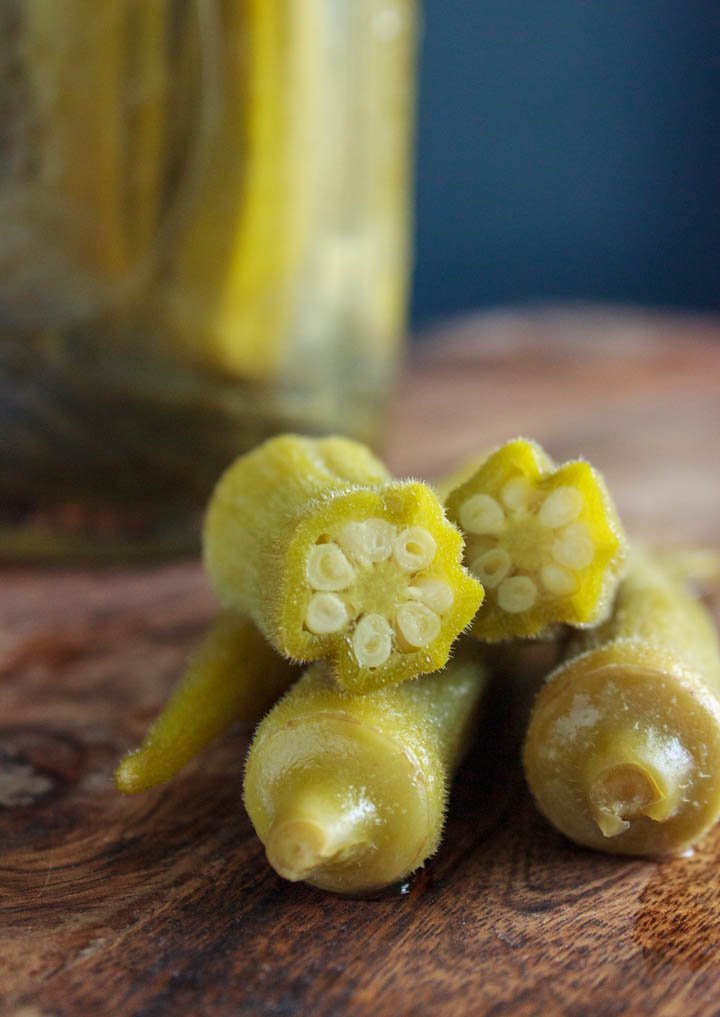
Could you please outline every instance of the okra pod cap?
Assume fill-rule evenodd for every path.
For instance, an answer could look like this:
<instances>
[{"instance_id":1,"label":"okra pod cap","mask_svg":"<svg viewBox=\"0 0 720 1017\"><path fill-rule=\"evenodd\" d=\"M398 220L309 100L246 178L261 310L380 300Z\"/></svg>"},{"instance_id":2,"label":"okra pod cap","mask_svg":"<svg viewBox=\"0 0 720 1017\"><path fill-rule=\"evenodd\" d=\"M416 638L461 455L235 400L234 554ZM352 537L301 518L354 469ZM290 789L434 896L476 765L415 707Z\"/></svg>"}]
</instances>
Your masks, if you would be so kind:
<instances>
[{"instance_id":1,"label":"okra pod cap","mask_svg":"<svg viewBox=\"0 0 720 1017\"><path fill-rule=\"evenodd\" d=\"M321 889L344 893L362 893L393 884L410 874L435 852L441 837L449 780L465 746L486 681L486 672L476 648L459 653L444 673L358 697L345 697L335 686L325 665L314 664L259 725L247 759L244 789L246 807L270 863L281 876L292 881L304 880Z\"/></svg>"},{"instance_id":2,"label":"okra pod cap","mask_svg":"<svg viewBox=\"0 0 720 1017\"><path fill-rule=\"evenodd\" d=\"M559 830L577 843L611 853L652 856L685 850L720 817L720 650L708 612L654 563L638 557L620 588L614 614L601 629L577 640L576 652L551 675L536 699L526 738L524 756L527 781L540 809Z\"/></svg>"}]
</instances>

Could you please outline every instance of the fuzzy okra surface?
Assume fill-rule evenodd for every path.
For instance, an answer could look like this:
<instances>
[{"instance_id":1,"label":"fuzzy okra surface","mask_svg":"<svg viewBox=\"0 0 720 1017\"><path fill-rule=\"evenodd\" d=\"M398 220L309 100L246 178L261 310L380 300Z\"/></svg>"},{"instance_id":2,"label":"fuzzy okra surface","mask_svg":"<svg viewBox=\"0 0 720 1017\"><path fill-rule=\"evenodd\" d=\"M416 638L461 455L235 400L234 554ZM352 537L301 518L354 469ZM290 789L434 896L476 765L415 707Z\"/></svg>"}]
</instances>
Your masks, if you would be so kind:
<instances>
[{"instance_id":1,"label":"fuzzy okra surface","mask_svg":"<svg viewBox=\"0 0 720 1017\"><path fill-rule=\"evenodd\" d=\"M209 505L204 533L205 563L209 579L222 604L249 615L281 654L300 662L329 658L337 682L347 691L365 692L439 669L447 662L452 643L473 618L483 598L483 588L462 566L463 541L458 529L448 521L433 489L416 481L392 481L384 467L362 445L343 439L314 439L286 436L271 440L240 459L222 476Z\"/></svg>"},{"instance_id":2,"label":"fuzzy okra surface","mask_svg":"<svg viewBox=\"0 0 720 1017\"><path fill-rule=\"evenodd\" d=\"M476 470L446 495L447 516L461 528L465 541L465 563L486 589L485 603L473 622L472 634L487 642L547 634L555 625L592 626L606 618L625 563L627 542L614 505L600 474L584 461L573 461L558 467L537 443L519 439L510 441L485 458Z\"/></svg>"},{"instance_id":3,"label":"fuzzy okra surface","mask_svg":"<svg viewBox=\"0 0 720 1017\"><path fill-rule=\"evenodd\" d=\"M296 670L272 649L251 621L233 611L221 611L193 654L177 687L148 731L141 745L122 760L114 775L115 786L123 793L129 794L143 791L168 781L215 739L238 720L256 721L296 677Z\"/></svg>"},{"instance_id":4,"label":"fuzzy okra surface","mask_svg":"<svg viewBox=\"0 0 720 1017\"><path fill-rule=\"evenodd\" d=\"M686 849L720 818L720 646L711 617L685 586L649 557L635 551L610 618L596 630L581 634L568 651L568 659L552 674L536 699L524 747L525 772L539 807L559 830L578 843L617 854L656 855Z\"/></svg>"},{"instance_id":5,"label":"fuzzy okra surface","mask_svg":"<svg viewBox=\"0 0 720 1017\"><path fill-rule=\"evenodd\" d=\"M450 778L464 751L488 679L478 644L465 642L444 672L360 696L349 697L340 692L323 663L314 664L259 725L248 757L244 785L245 806L272 865L285 879L302 880L335 892L356 893L384 887L408 875L434 853L440 842Z\"/></svg>"}]
</instances>

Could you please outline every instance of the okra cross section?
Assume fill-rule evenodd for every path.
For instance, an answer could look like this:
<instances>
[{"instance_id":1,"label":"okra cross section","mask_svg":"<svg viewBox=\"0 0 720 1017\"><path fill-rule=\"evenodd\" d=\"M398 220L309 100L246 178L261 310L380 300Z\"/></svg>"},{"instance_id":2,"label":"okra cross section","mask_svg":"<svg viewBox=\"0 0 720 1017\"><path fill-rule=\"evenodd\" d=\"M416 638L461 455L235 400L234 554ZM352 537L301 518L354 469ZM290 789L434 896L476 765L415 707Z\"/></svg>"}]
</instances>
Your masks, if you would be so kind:
<instances>
[{"instance_id":1,"label":"okra cross section","mask_svg":"<svg viewBox=\"0 0 720 1017\"><path fill-rule=\"evenodd\" d=\"M279 652L298 662L329 658L338 684L348 692L366 692L439 669L447 662L453 641L474 617L483 597L482 585L462 567L462 536L448 520L436 496L428 486L415 481L391 481L384 471L382 477L364 449L364 460L356 459L356 443L333 439L322 441L285 437L270 442L237 462L220 482L209 508L205 533L206 566L221 603L249 614ZM327 459L332 442L333 462Z\"/></svg>"},{"instance_id":2,"label":"okra cross section","mask_svg":"<svg viewBox=\"0 0 720 1017\"><path fill-rule=\"evenodd\" d=\"M596 625L607 616L626 556L626 539L615 508L600 474L584 461L573 461L558 467L535 442L519 439L506 443L487 458L473 475L448 495L446 505L449 518L460 526L466 540L465 563L486 589L486 602L471 628L476 637L486 641L536 636L558 623L580 626Z\"/></svg>"}]
</instances>

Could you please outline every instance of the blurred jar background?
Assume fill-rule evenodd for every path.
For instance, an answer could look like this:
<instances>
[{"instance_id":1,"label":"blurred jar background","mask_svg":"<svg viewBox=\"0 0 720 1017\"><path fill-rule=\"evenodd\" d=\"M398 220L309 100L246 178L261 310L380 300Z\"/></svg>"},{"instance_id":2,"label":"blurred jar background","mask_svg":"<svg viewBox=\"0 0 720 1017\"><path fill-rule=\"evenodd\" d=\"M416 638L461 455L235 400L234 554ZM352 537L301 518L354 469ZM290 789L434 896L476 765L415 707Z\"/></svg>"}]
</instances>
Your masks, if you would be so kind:
<instances>
[{"instance_id":1,"label":"blurred jar background","mask_svg":"<svg viewBox=\"0 0 720 1017\"><path fill-rule=\"evenodd\" d=\"M648 306L719 309L720 297L720 6L707 0L561 0L547 5L517 0L488 0L482 3L424 0L418 143L416 265L412 316L417 327L470 308L555 300L623 302Z\"/></svg>"},{"instance_id":2,"label":"blurred jar background","mask_svg":"<svg viewBox=\"0 0 720 1017\"><path fill-rule=\"evenodd\" d=\"M416 10L409 0L0 0L0 557L116 557L183 550L196 538L198 513L219 473L235 456L276 431L341 432L377 443L405 325Z\"/></svg>"},{"instance_id":3,"label":"blurred jar background","mask_svg":"<svg viewBox=\"0 0 720 1017\"><path fill-rule=\"evenodd\" d=\"M420 334L439 319L479 308L569 300L702 309L720 308L718 166L720 162L720 13L706 0L527 4L515 0L449 4L432 0L353 0L0 0L0 553L9 556L115 555L187 548L208 489L228 459L277 429L341 430L377 442L403 333L409 259L407 242L416 24L422 23L411 324Z\"/></svg>"}]
</instances>

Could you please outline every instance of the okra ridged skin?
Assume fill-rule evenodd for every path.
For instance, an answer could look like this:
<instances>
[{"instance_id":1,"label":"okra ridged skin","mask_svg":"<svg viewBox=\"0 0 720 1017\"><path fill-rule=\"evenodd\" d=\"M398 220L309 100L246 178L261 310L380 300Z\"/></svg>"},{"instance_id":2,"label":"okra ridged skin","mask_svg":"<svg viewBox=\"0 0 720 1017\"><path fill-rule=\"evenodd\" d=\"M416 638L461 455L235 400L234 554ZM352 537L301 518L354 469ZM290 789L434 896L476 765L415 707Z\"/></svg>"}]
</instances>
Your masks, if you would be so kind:
<instances>
[{"instance_id":1,"label":"okra ridged skin","mask_svg":"<svg viewBox=\"0 0 720 1017\"><path fill-rule=\"evenodd\" d=\"M215 619L191 659L180 683L149 730L141 746L127 755L115 770L114 781L117 789L126 794L136 793L167 782L217 737L238 720L257 720L288 687L297 676L296 670L270 647L252 622L232 611L222 611Z\"/></svg>"},{"instance_id":2,"label":"okra ridged skin","mask_svg":"<svg viewBox=\"0 0 720 1017\"><path fill-rule=\"evenodd\" d=\"M652 856L681 851L693 844L720 817L720 651L717 634L709 614L684 585L646 555L634 551L628 574L621 584L612 617L599 629L580 635L569 652L569 658L548 678L534 705L524 748L524 763L529 786L541 811L561 832L579 844L617 854Z\"/></svg>"},{"instance_id":3,"label":"okra ridged skin","mask_svg":"<svg viewBox=\"0 0 720 1017\"><path fill-rule=\"evenodd\" d=\"M486 684L486 671L476 645L461 649L444 672L358 697L345 697L336 687L325 664L314 664L259 725L247 759L244 787L245 807L274 869L287 880L307 882L324 890L352 894L364 893L393 884L418 868L436 851L441 839L450 778L465 749Z\"/></svg>"},{"instance_id":4,"label":"okra ridged skin","mask_svg":"<svg viewBox=\"0 0 720 1017\"><path fill-rule=\"evenodd\" d=\"M446 495L447 516L462 529L465 540L465 561L471 573L485 586L486 601L471 627L473 635L485 642L549 635L559 623L580 627L595 626L607 618L627 557L627 541L615 507L601 475L585 461L571 461L558 467L537 443L523 439L511 440L487 456L475 472Z\"/></svg>"},{"instance_id":5,"label":"okra ridged skin","mask_svg":"<svg viewBox=\"0 0 720 1017\"><path fill-rule=\"evenodd\" d=\"M384 467L361 445L342 439L312 439L282 435L238 460L222 477L211 500L205 526L205 566L220 603L249 615L280 653L298 662L329 659L337 681L347 692L362 693L436 670L446 664L452 643L473 618L483 598L482 586L462 567L463 540L459 530L448 521L435 494L427 485L412 481L391 481Z\"/></svg>"}]
</instances>

